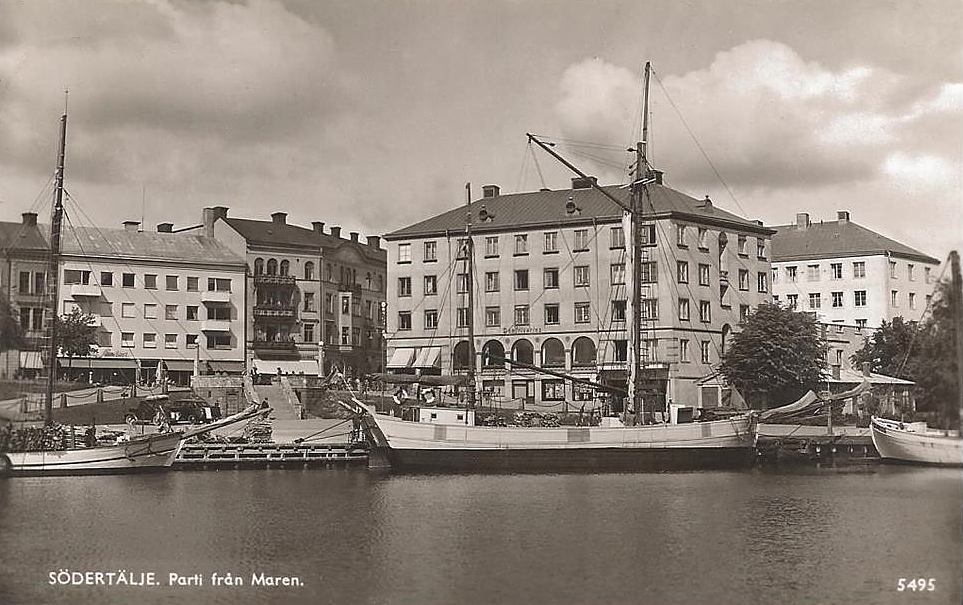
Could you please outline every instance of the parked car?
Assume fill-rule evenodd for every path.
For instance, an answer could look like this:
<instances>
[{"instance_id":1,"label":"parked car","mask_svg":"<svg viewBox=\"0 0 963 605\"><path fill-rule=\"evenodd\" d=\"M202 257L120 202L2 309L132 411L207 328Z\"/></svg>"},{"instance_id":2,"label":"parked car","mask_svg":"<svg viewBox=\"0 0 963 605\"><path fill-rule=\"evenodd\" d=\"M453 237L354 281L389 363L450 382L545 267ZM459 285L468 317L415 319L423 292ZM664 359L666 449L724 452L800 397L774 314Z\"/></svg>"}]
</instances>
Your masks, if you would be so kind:
<instances>
[{"instance_id":1,"label":"parked car","mask_svg":"<svg viewBox=\"0 0 963 605\"><path fill-rule=\"evenodd\" d=\"M182 423L207 423L221 418L221 413L218 406L212 406L202 399L194 397L172 401L165 395L155 395L143 399L136 408L130 408L125 415L125 421L133 424L154 422L159 410L163 411L171 424Z\"/></svg>"}]
</instances>

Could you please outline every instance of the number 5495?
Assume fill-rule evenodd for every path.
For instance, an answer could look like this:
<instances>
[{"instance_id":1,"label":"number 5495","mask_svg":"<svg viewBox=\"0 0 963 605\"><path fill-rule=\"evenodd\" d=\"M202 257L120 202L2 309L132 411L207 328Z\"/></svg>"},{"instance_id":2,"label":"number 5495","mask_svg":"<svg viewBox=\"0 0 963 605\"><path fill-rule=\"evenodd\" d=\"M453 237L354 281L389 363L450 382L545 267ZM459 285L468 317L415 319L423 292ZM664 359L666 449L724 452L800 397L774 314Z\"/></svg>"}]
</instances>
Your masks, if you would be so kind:
<instances>
[{"instance_id":1,"label":"number 5495","mask_svg":"<svg viewBox=\"0 0 963 605\"><path fill-rule=\"evenodd\" d=\"M935 578L912 578L914 579L899 578L897 584L897 591L902 592L907 590L915 592L928 591L935 591Z\"/></svg>"}]
</instances>

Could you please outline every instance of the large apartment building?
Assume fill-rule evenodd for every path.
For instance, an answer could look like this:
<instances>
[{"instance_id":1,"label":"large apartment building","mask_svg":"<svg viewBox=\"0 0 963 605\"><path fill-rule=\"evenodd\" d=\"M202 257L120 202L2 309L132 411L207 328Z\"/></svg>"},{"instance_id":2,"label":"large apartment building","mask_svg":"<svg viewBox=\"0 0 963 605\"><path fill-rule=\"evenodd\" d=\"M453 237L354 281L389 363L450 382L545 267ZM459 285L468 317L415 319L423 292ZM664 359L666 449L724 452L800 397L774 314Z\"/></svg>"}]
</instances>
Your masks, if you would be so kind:
<instances>
[{"instance_id":1,"label":"large apartment building","mask_svg":"<svg viewBox=\"0 0 963 605\"><path fill-rule=\"evenodd\" d=\"M62 372L97 382L152 381L162 361L168 377L181 384L187 384L196 364L201 373L238 374L244 372L245 261L217 240L199 233L173 233L171 223L158 224L157 232L141 231L137 222L126 221L123 229L90 227L65 230L62 238L58 313L69 313L75 308L93 317L98 330L95 354L84 358L58 358Z\"/></svg>"},{"instance_id":2,"label":"large apartment building","mask_svg":"<svg viewBox=\"0 0 963 605\"><path fill-rule=\"evenodd\" d=\"M43 368L42 357L39 350L43 344L44 310L47 300L47 277L49 249L44 233L37 223L37 213L24 212L21 222L0 222L0 248L3 254L0 270L0 287L10 304L12 317L18 319L26 346L21 351L6 351L0 354L0 377L12 377L16 375L34 376Z\"/></svg>"},{"instance_id":3,"label":"large apartment building","mask_svg":"<svg viewBox=\"0 0 963 605\"><path fill-rule=\"evenodd\" d=\"M871 330L898 316L911 320L920 319L928 303L936 282L939 260L929 256L853 222L848 211L839 211L835 221L813 222L808 213L798 213L795 224L774 227L772 273L774 299L800 310L814 313L821 322Z\"/></svg>"},{"instance_id":4,"label":"large apartment building","mask_svg":"<svg viewBox=\"0 0 963 605\"><path fill-rule=\"evenodd\" d=\"M633 250L626 246L622 210L584 179L573 179L572 188L503 195L496 185L485 186L483 198L472 204L473 278L467 273L466 208L460 207L388 234L388 370L396 373L461 374L473 363L482 397L509 407L533 406L537 409L559 409L565 403L591 407L594 391L537 371L496 361L502 357L625 388L630 335L627 327ZM644 364L648 397L657 407L667 399L698 406L700 399L698 380L712 374L728 335L753 306L769 299L770 230L758 222L747 220L663 185L660 172L651 187L644 218L642 255ZM476 359L469 359L468 319L474 324ZM627 203L628 187L606 186L604 190ZM469 289L473 289L473 306L468 303Z\"/></svg>"}]
</instances>

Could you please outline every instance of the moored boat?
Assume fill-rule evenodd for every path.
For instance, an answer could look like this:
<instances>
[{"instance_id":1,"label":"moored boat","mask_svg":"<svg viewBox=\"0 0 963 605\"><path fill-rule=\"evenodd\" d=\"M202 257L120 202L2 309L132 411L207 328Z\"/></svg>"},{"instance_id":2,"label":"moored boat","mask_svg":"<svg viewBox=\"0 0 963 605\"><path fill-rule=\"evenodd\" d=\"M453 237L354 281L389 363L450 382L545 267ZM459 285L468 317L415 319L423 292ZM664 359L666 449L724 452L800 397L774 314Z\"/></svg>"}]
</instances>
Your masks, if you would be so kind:
<instances>
[{"instance_id":1,"label":"moored boat","mask_svg":"<svg viewBox=\"0 0 963 605\"><path fill-rule=\"evenodd\" d=\"M10 464L9 472L16 475L101 474L164 470L171 466L183 443L182 432L168 432L138 437L109 446L26 452L9 452L5 454Z\"/></svg>"},{"instance_id":2,"label":"moored boat","mask_svg":"<svg viewBox=\"0 0 963 605\"><path fill-rule=\"evenodd\" d=\"M930 428L923 422L905 423L874 417L871 422L872 440L881 457L885 461L919 464L955 466L963 466L963 442L958 431L949 431Z\"/></svg>"}]
</instances>

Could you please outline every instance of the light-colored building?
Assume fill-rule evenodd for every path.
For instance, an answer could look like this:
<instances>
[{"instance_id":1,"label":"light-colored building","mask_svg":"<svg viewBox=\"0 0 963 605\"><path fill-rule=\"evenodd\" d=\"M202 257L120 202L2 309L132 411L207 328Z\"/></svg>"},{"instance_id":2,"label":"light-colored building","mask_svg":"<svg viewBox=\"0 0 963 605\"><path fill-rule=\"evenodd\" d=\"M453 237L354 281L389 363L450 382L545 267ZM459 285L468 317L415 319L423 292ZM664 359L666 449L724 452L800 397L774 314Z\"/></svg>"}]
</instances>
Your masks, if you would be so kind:
<instances>
[{"instance_id":1,"label":"light-colored building","mask_svg":"<svg viewBox=\"0 0 963 605\"><path fill-rule=\"evenodd\" d=\"M503 195L496 185L484 186L484 196L472 204L474 279L469 281L464 252L466 209L462 206L388 234L388 370L396 373L461 374L474 362L483 400L505 406L544 410L597 405L594 391L553 376L492 361L499 356L610 385L625 387L630 336L627 330L631 276L631 250L626 249L622 210L584 179L573 179L572 188ZM769 299L770 229L663 185L659 172L644 217L642 329L646 400L658 406L668 399L697 406L700 399L696 380L713 372L728 334L754 306ZM469 360L468 317L474 324L476 359ZM606 191L627 203L628 187L604 186ZM474 289L473 308L468 305L468 288Z\"/></svg>"},{"instance_id":2,"label":"light-colored building","mask_svg":"<svg viewBox=\"0 0 963 605\"><path fill-rule=\"evenodd\" d=\"M37 223L37 213L24 212L21 222L0 222L0 248L4 252L0 266L0 286L10 304L12 317L18 319L26 346L20 351L13 350L0 353L0 377L12 377L16 375L34 376L43 368L42 356L40 352L44 327L44 310L47 303L47 266L49 250L44 231Z\"/></svg>"},{"instance_id":3,"label":"light-colored building","mask_svg":"<svg viewBox=\"0 0 963 605\"><path fill-rule=\"evenodd\" d=\"M75 308L93 317L98 330L96 352L88 358L58 359L63 372L98 382L130 382L136 379L153 381L162 360L169 377L179 383L187 384L197 362L200 373L237 374L244 372L245 330L245 261L220 242L199 233L172 233L170 223L159 224L157 232L141 231L137 222L126 221L123 229L90 227L64 230L61 248L59 313L69 313Z\"/></svg>"},{"instance_id":4,"label":"light-colored building","mask_svg":"<svg viewBox=\"0 0 963 605\"><path fill-rule=\"evenodd\" d=\"M774 299L803 311L814 312L820 322L873 329L897 316L910 320L920 319L928 303L936 282L939 260L929 256L853 222L848 211L839 211L836 221L812 222L808 213L799 213L795 224L774 227L772 277Z\"/></svg>"}]
</instances>

